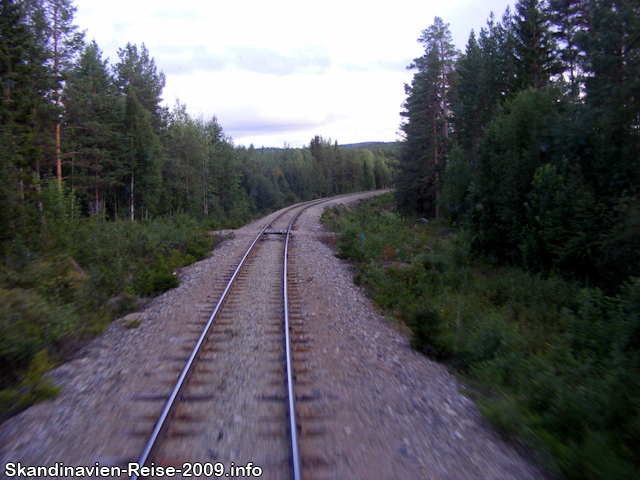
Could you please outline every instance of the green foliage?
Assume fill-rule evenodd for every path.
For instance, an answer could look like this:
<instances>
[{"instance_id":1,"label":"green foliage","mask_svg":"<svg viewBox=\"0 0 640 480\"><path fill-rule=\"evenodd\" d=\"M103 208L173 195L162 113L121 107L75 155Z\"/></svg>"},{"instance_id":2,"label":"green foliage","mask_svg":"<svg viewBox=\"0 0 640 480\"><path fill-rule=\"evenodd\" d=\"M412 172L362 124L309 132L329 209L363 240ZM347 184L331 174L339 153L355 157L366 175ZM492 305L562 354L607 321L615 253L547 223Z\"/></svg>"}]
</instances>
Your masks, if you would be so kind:
<instances>
[{"instance_id":1,"label":"green foliage","mask_svg":"<svg viewBox=\"0 0 640 480\"><path fill-rule=\"evenodd\" d=\"M520 88L525 89L529 87L540 88L547 85L552 75L556 73L558 69L555 39L551 30L550 16L546 6L547 2L538 0L519 0L516 4L515 28L516 74Z\"/></svg>"},{"instance_id":2,"label":"green foliage","mask_svg":"<svg viewBox=\"0 0 640 480\"><path fill-rule=\"evenodd\" d=\"M102 330L114 316L121 315L134 306L136 298L152 296L178 284L177 269L206 257L219 240L200 228L196 220L186 215L149 221L129 222L103 222L96 218L81 218L74 213L78 208L70 192L59 193L54 181L40 194L41 210L21 238L8 245L5 265L0 271L0 385L2 391L3 415L14 412L43 397L52 389L28 376L34 362L41 366L40 351L50 356L52 365L66 358L74 347ZM37 229L32 235L28 229Z\"/></svg>"},{"instance_id":3,"label":"green foliage","mask_svg":"<svg viewBox=\"0 0 640 480\"><path fill-rule=\"evenodd\" d=\"M49 360L47 350L42 350L34 356L22 381L17 385L11 388L0 390L0 421L9 416L17 413L35 403L55 397L59 392L61 388L53 386L49 378L43 376L55 365Z\"/></svg>"},{"instance_id":4,"label":"green foliage","mask_svg":"<svg viewBox=\"0 0 640 480\"><path fill-rule=\"evenodd\" d=\"M411 66L419 69L408 87L404 115L405 148L396 183L398 201L405 213L438 216L438 206L451 221L463 220L471 230L472 250L505 264L523 266L530 271L558 274L614 293L627 278L640 276L639 166L637 157L640 150L638 92L640 73L638 34L640 30L637 2L518 0L513 16L508 8L500 23L491 15L477 37L472 31L464 54L459 57L454 69L439 77L443 59L429 50ZM444 77L453 79L446 89L442 84ZM446 141L455 137L456 146Z\"/></svg>"},{"instance_id":5,"label":"green foliage","mask_svg":"<svg viewBox=\"0 0 640 480\"><path fill-rule=\"evenodd\" d=\"M525 203L528 198L534 174L537 168L552 160L550 148L551 134L558 122L557 96L555 91L549 90L542 91L530 89L521 93L508 106L505 112L491 126L482 144L478 166L476 202L481 206L475 218L474 227L476 233L476 250L489 250L505 257L514 255L520 240L520 235L525 223Z\"/></svg>"},{"instance_id":6,"label":"green foliage","mask_svg":"<svg viewBox=\"0 0 640 480\"><path fill-rule=\"evenodd\" d=\"M473 182L473 201L476 207L471 225L474 235L473 250L526 266L534 271L558 272L568 277L589 281L613 291L627 277L640 275L640 252L634 247L640 240L640 226L637 215L638 198L633 188L612 192L596 172L600 167L600 161L595 154L600 146L598 138L585 138L584 134L567 127L568 122L588 129L593 120L580 116L584 107L576 107L554 89L524 91L518 94L491 126L481 145L480 156ZM610 184L614 183L615 171L607 172Z\"/></svg>"},{"instance_id":7,"label":"green foliage","mask_svg":"<svg viewBox=\"0 0 640 480\"><path fill-rule=\"evenodd\" d=\"M452 104L450 90L455 77L455 63L458 53L452 43L449 27L441 18L435 16L434 23L427 29L423 30L422 36L417 40L425 46L425 55L416 59L408 68L417 70L411 85L404 85L407 96L401 116L406 119L400 127L406 137L397 180L396 196L403 211L439 216L437 201L440 188L440 176L445 166L450 146L449 138Z\"/></svg>"},{"instance_id":8,"label":"green foliage","mask_svg":"<svg viewBox=\"0 0 640 480\"><path fill-rule=\"evenodd\" d=\"M316 135L311 141L308 147L301 149L286 148L282 149L258 149L241 147L236 149L237 158L241 171L241 185L248 198L253 212L265 213L281 207L288 203L361 190L388 187L394 174L395 160L381 149L375 152L365 149L342 149L335 143Z\"/></svg>"},{"instance_id":9,"label":"green foliage","mask_svg":"<svg viewBox=\"0 0 640 480\"><path fill-rule=\"evenodd\" d=\"M322 218L330 228L338 231L339 255L355 262L358 281L384 313L409 327L413 347L455 367L469 382L482 411L504 437L517 438L537 450L544 450L536 457L551 471L560 471L569 479L638 478L640 471L640 320L640 279L635 278L621 286L616 295L607 295L602 289L584 287L556 276L533 275L517 268L505 268L472 257L467 233L450 229L439 223L420 224L416 242L415 223L395 213L388 195L351 209L335 208L326 210ZM544 168L538 172L553 181L557 174L553 169ZM388 260L388 251L397 251L402 262ZM360 231L366 236L364 253L358 243Z\"/></svg>"},{"instance_id":10,"label":"green foliage","mask_svg":"<svg viewBox=\"0 0 640 480\"><path fill-rule=\"evenodd\" d=\"M4 384L15 379L15 369L23 369L29 365L36 353L44 348L53 348L59 345L65 337L74 333L74 327L81 322L72 308L49 301L41 292L24 289L15 288L0 290L2 305L0 312L0 362L2 366ZM50 290L50 286L44 285L41 290ZM55 278L45 277L45 280L58 280Z\"/></svg>"},{"instance_id":11,"label":"green foliage","mask_svg":"<svg viewBox=\"0 0 640 480\"><path fill-rule=\"evenodd\" d=\"M175 272L168 267L163 256L159 256L151 263L151 267L144 265L139 266L134 287L136 293L147 296L157 294L178 286L179 282Z\"/></svg>"},{"instance_id":12,"label":"green foliage","mask_svg":"<svg viewBox=\"0 0 640 480\"><path fill-rule=\"evenodd\" d=\"M450 218L454 221L461 219L465 219L471 212L470 204L471 200L471 189L473 178L472 165L465 157L464 151L460 146L456 145L451 151L448 164L444 173L444 177L441 196L439 201L442 206L442 213L445 218Z\"/></svg>"}]
</instances>

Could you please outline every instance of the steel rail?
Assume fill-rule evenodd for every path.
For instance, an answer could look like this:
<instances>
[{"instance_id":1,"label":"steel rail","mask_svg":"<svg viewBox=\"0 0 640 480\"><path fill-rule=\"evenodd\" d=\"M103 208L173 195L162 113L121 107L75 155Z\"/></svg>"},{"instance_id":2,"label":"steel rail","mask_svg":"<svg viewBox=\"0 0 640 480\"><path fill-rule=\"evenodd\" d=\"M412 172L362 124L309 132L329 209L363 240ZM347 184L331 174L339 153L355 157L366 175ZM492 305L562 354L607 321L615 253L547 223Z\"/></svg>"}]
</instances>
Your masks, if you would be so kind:
<instances>
[{"instance_id":1,"label":"steel rail","mask_svg":"<svg viewBox=\"0 0 640 480\"><path fill-rule=\"evenodd\" d=\"M295 398L293 380L293 370L291 356L291 345L289 325L288 296L288 249L291 230L294 222L301 213L313 205L308 205L301 209L294 217L291 221L288 227L285 240L284 255L283 289L284 307L284 323L286 358L287 382L289 413L289 422L291 438L293 467L294 473L294 480L302 480L301 466L297 432Z\"/></svg>"},{"instance_id":2,"label":"steel rail","mask_svg":"<svg viewBox=\"0 0 640 480\"><path fill-rule=\"evenodd\" d=\"M147 464L157 451L163 436L173 415L174 411L192 373L195 364L200 354L214 322L216 316L241 269L256 243L271 224L287 212L300 205L296 205L291 207L283 212L264 227L252 242L238 265L216 305L175 385L147 443L138 461L138 465L141 467ZM132 480L137 480L138 476L134 474L129 478Z\"/></svg>"},{"instance_id":3,"label":"steel rail","mask_svg":"<svg viewBox=\"0 0 640 480\"><path fill-rule=\"evenodd\" d=\"M294 480L302 480L302 472L298 440L293 373L293 369L291 355L291 344L289 322L288 295L288 253L289 242L293 225L302 212L311 207L327 201L326 199L311 201L297 212L290 222L286 234L284 250L283 271L283 294L284 316L285 350L287 377L288 407L289 405L289 423L291 439L293 471L294 471ZM332 198L339 198L353 194L342 195Z\"/></svg>"},{"instance_id":4,"label":"steel rail","mask_svg":"<svg viewBox=\"0 0 640 480\"><path fill-rule=\"evenodd\" d=\"M302 480L295 411L295 396L293 390L293 375L291 357L288 310L287 266L288 246L291 229L294 222L303 211L317 204L342 197L360 194L365 192L358 192L299 203L287 208L265 226L257 235L245 253L227 284L208 320L159 417L148 441L137 463L141 467L147 465L151 460L155 456L182 394L186 386L212 327L216 316L224 302L246 260L258 241L269 227L278 219L291 210L303 206L290 222L285 239L283 285L285 342L288 398L293 460L294 480ZM137 480L138 476L134 473L129 480Z\"/></svg>"}]
</instances>

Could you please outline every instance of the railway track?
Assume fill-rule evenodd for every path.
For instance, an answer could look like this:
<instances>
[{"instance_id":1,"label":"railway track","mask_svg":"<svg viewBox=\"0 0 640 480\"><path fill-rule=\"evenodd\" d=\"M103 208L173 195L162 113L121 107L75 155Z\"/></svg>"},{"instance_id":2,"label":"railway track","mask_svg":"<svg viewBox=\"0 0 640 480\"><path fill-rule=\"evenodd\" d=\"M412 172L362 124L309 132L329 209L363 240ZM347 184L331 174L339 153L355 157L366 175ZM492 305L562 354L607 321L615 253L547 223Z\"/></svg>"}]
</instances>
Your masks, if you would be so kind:
<instances>
[{"instance_id":1,"label":"railway track","mask_svg":"<svg viewBox=\"0 0 640 480\"><path fill-rule=\"evenodd\" d=\"M194 348L185 345L184 365L138 461L141 466L172 466L184 470L184 464L200 465L190 472L192 476L257 476L278 479L308 477L312 470L327 468L326 461L313 457L313 440L322 435L322 427L313 426L315 422L323 417L313 410L314 396L305 355L309 348L309 339L305 334L304 324L296 311L298 300L294 283L287 280L291 275L287 261L290 233L295 220L306 208L327 201L323 199L290 207L264 227L255 238L224 286L216 294L219 298L206 322L195 320L185 326L185 344L199 331ZM233 417L226 413L217 418L218 404L235 400ZM299 450L299 431L307 441L305 450ZM297 404L303 404L300 415ZM289 304L290 299L293 306L293 316Z\"/></svg>"}]
</instances>

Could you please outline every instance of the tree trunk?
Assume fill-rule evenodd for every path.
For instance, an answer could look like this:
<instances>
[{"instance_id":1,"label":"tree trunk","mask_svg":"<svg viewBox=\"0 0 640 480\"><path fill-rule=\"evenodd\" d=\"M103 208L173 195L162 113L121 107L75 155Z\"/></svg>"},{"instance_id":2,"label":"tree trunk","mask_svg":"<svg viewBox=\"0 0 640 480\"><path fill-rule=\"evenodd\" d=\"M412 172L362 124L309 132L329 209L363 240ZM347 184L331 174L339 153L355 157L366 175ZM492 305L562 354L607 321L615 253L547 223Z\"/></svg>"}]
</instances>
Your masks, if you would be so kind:
<instances>
[{"instance_id":1,"label":"tree trunk","mask_svg":"<svg viewBox=\"0 0 640 480\"><path fill-rule=\"evenodd\" d=\"M56 168L57 176L58 190L61 191L62 174L61 171L61 151L60 128L60 124L59 121L56 125ZM56 101L56 107L59 103L58 99Z\"/></svg>"},{"instance_id":2,"label":"tree trunk","mask_svg":"<svg viewBox=\"0 0 640 480\"><path fill-rule=\"evenodd\" d=\"M56 107L59 107L60 101L60 96L58 80L59 76L58 67L58 5L56 4L54 8L54 34L53 32L54 40L54 70L56 78L56 88L55 95L56 99L55 103ZM61 172L61 152L60 129L60 122L58 118L55 131L56 151L56 168L58 188L61 192L62 173Z\"/></svg>"},{"instance_id":3,"label":"tree trunk","mask_svg":"<svg viewBox=\"0 0 640 480\"><path fill-rule=\"evenodd\" d=\"M134 129L133 116L131 119L131 137L130 141L131 153L131 169L130 192L130 220L134 222L134 155L133 151L134 141L133 132L134 134Z\"/></svg>"},{"instance_id":4,"label":"tree trunk","mask_svg":"<svg viewBox=\"0 0 640 480\"><path fill-rule=\"evenodd\" d=\"M208 216L207 194L207 188L206 167L206 152L203 159L203 210L205 217Z\"/></svg>"}]
</instances>

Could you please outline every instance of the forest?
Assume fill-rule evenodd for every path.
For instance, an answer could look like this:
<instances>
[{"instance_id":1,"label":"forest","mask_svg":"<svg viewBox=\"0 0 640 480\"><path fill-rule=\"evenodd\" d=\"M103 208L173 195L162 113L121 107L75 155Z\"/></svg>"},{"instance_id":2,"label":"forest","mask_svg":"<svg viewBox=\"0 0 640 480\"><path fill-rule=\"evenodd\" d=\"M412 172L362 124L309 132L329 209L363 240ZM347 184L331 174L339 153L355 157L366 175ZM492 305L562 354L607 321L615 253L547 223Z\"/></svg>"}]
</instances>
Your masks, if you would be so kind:
<instances>
[{"instance_id":1,"label":"forest","mask_svg":"<svg viewBox=\"0 0 640 480\"><path fill-rule=\"evenodd\" d=\"M640 3L636 0L519 0L497 20L493 14L478 33L471 31L464 53L454 47L448 25L438 16L418 39L425 52L409 66L414 73L401 114L404 139L395 192L396 206L381 200L355 212L333 211L326 221L340 232L339 254L358 263L358 281L363 284L379 307L410 330L414 347L456 369L467 380L468 390L500 433L528 449L554 476L579 479L640 478L640 118ZM360 250L354 232L374 238L364 219L377 217L375 240Z\"/></svg>"},{"instance_id":2,"label":"forest","mask_svg":"<svg viewBox=\"0 0 640 480\"><path fill-rule=\"evenodd\" d=\"M513 14L508 8L500 22L492 15L477 35L471 32L464 54L455 50L448 26L438 17L419 39L426 52L409 67L416 70L402 111L405 146L397 182L399 203L402 210L465 223L472 230L472 251L539 272L557 271L613 292L628 276L640 276L640 47L640 5L635 0L518 0Z\"/></svg>"},{"instance_id":3,"label":"forest","mask_svg":"<svg viewBox=\"0 0 640 480\"><path fill-rule=\"evenodd\" d=\"M70 357L114 319L144 304L145 299L177 285L176 269L206 257L220 238L209 233L214 229L234 228L285 205L319 197L386 186L392 181L397 160L395 151L379 144L371 148L343 148L336 142L316 135L305 148L260 148L236 146L215 117L192 116L178 99L171 109L162 102L165 77L145 45L126 44L119 49L115 63L108 62L95 41L87 42L83 31L73 22L76 9L71 0L0 0L0 244L0 419L56 392L42 375L56 364Z\"/></svg>"}]
</instances>

